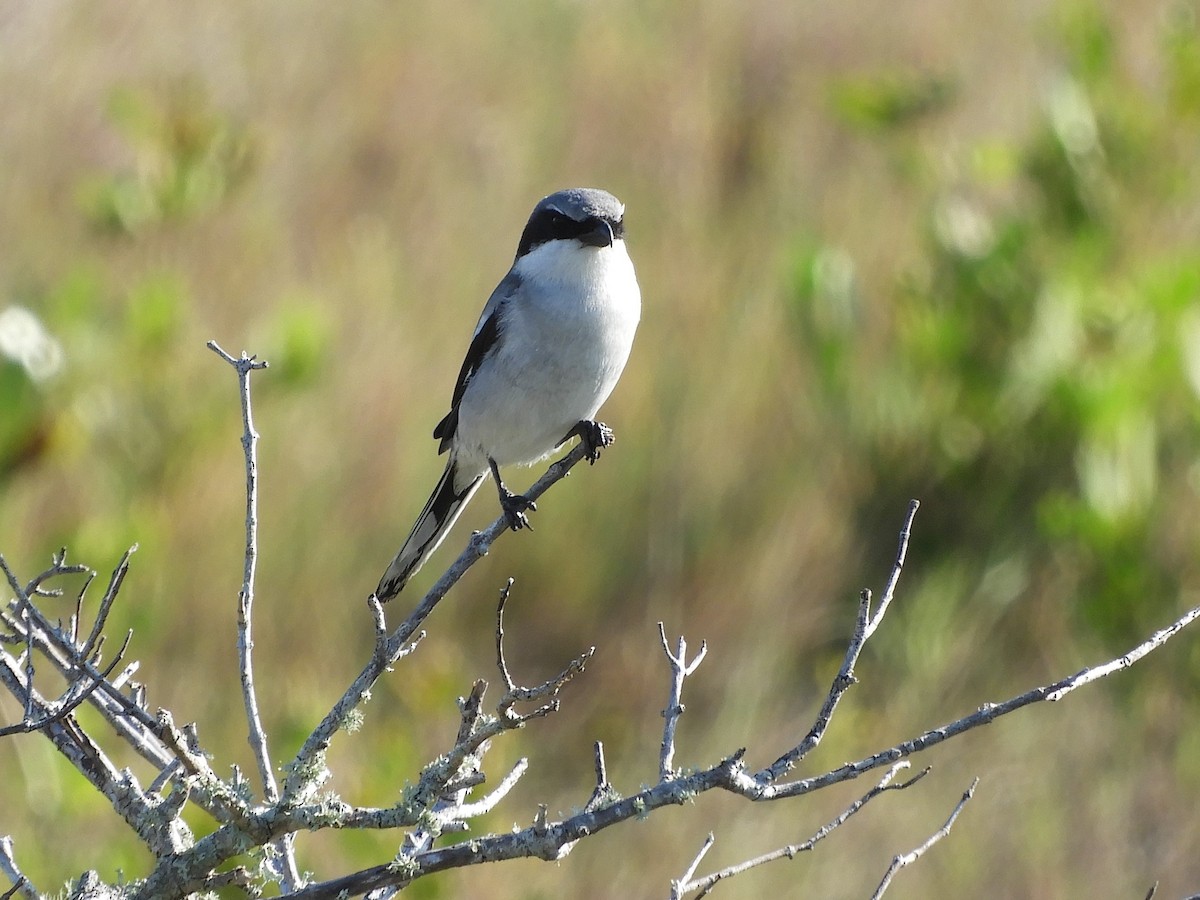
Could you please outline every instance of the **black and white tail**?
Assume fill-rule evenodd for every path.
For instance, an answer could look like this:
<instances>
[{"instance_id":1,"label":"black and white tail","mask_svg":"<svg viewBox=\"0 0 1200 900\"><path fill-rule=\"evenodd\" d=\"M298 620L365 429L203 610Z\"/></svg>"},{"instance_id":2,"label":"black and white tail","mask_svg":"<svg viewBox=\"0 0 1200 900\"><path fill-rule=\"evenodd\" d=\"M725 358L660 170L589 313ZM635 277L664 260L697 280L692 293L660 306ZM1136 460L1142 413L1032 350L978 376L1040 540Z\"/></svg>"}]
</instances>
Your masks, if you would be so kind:
<instances>
[{"instance_id":1,"label":"black and white tail","mask_svg":"<svg viewBox=\"0 0 1200 900\"><path fill-rule=\"evenodd\" d=\"M398 594L440 544L479 485L483 476L479 474L461 490L454 489L457 472L456 462L451 459L409 536L383 576L374 594L383 603Z\"/></svg>"}]
</instances>

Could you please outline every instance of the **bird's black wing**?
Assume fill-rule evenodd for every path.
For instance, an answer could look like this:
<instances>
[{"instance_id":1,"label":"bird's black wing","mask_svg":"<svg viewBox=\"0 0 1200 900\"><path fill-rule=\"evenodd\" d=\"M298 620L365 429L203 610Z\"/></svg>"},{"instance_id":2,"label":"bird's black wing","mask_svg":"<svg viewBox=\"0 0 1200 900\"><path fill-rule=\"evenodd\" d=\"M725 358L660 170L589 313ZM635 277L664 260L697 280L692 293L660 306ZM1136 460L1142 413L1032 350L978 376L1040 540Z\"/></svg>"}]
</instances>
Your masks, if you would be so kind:
<instances>
[{"instance_id":1,"label":"bird's black wing","mask_svg":"<svg viewBox=\"0 0 1200 900\"><path fill-rule=\"evenodd\" d=\"M469 383L489 353L493 350L500 338L502 330L504 306L520 285L520 277L510 271L493 292L484 308L462 365L453 394L450 411L434 428L433 437L440 440L438 454L448 451L457 428L459 405Z\"/></svg>"}]
</instances>

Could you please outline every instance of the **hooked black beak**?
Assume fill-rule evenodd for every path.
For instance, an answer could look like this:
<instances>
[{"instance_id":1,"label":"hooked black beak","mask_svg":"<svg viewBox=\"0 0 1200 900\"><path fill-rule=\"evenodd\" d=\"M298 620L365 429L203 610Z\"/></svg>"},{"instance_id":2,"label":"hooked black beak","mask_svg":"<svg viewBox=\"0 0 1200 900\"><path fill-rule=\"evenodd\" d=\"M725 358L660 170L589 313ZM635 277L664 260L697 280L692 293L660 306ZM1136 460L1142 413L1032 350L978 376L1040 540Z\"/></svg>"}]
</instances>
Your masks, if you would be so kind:
<instances>
[{"instance_id":1,"label":"hooked black beak","mask_svg":"<svg viewBox=\"0 0 1200 900\"><path fill-rule=\"evenodd\" d=\"M612 227L608 222L602 219L597 219L593 228L579 236L580 242L588 246L601 247L612 246L615 239Z\"/></svg>"}]
</instances>

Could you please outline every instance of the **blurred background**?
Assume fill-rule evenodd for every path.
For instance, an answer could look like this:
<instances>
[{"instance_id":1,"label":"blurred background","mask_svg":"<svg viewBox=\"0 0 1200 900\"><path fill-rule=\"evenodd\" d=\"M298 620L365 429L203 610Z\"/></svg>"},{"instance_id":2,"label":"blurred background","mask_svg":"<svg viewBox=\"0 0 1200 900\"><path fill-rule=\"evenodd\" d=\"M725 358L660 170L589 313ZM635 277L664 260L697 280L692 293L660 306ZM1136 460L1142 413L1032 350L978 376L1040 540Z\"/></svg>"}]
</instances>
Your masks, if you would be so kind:
<instances>
[{"instance_id":1,"label":"blurred background","mask_svg":"<svg viewBox=\"0 0 1200 900\"><path fill-rule=\"evenodd\" d=\"M744 745L753 764L767 764L805 733L841 659L861 587L883 588L909 498L922 500L900 593L821 749L798 774L813 774L1123 652L1200 600L1200 422L1200 5L1194 0L780 3L775 0L430 3L0 1L0 551L24 579L43 570L56 547L106 574L130 544L139 543L112 628L131 627L150 701L197 725L219 771L250 765L236 674L235 611L242 570L244 487L236 377L203 343L259 354L272 365L253 380L262 494L255 662L275 759L285 762L359 668L372 646L365 597L406 534L443 466L429 432L444 412L481 303L509 266L522 225L539 197L568 185L605 186L627 203L628 241L644 293L644 320L624 379L602 413L619 438L602 462L559 485L539 504L534 532L504 537L428 621L428 639L377 688L361 732L332 747L333 786L350 802L385 806L455 735L455 701L479 676L494 681L494 604L506 577L517 579L506 617L509 660L519 681L538 683L593 643L598 653L554 717L498 743L488 759L493 780L524 754L532 772L481 828L497 830L581 807L592 788L592 741L604 741L612 782L626 794L654 780L667 678L654 623L710 652L686 687L676 763L703 767ZM723 884L721 897L864 897L892 859L937 829L976 773L983 781L950 838L896 880L894 895L1034 898L1179 896L1200 890L1200 636L1188 633L1127 672L917 757L935 770L917 789L881 797L813 852ZM437 876L411 888L415 897L663 897L713 830L706 871L806 838L870 785L865 781L769 807L715 794L588 839L561 865L525 861ZM107 879L144 875L150 861L124 825L38 735L0 741L0 833L12 832L24 870L45 890L94 866ZM302 836L301 865L323 878L392 858L396 834ZM445 546L388 612L397 619L498 507L483 491ZM508 473L517 490L539 474Z\"/></svg>"}]
</instances>

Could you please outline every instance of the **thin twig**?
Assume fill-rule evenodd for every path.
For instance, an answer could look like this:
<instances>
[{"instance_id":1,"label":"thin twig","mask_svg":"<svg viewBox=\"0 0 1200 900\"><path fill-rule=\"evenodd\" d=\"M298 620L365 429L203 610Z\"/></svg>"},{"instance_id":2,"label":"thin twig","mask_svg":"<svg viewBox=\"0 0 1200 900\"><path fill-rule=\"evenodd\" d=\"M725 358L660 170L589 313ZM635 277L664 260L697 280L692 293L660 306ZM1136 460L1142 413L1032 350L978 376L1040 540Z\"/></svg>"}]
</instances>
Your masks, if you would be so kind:
<instances>
[{"instance_id":1,"label":"thin twig","mask_svg":"<svg viewBox=\"0 0 1200 900\"><path fill-rule=\"evenodd\" d=\"M521 757L507 775L499 782L496 788L476 801L446 808L435 813L437 819L444 826L453 821L474 818L489 812L508 794L528 769L528 758Z\"/></svg>"},{"instance_id":2,"label":"thin twig","mask_svg":"<svg viewBox=\"0 0 1200 900\"><path fill-rule=\"evenodd\" d=\"M598 740L594 742L594 763L596 783L592 796L588 802L588 807L594 808L594 804L605 797L611 789L607 774L603 743Z\"/></svg>"},{"instance_id":3,"label":"thin twig","mask_svg":"<svg viewBox=\"0 0 1200 900\"><path fill-rule=\"evenodd\" d=\"M127 635L123 645L104 671L86 675L89 680L73 681L59 699L46 705L47 712L43 717L31 719L11 726L0 727L0 737L21 733L31 733L42 729L69 716L73 711L90 698L105 682L113 670L121 661L132 637L132 630ZM26 696L27 708L32 708L34 694L31 689Z\"/></svg>"},{"instance_id":4,"label":"thin twig","mask_svg":"<svg viewBox=\"0 0 1200 900\"><path fill-rule=\"evenodd\" d=\"M866 639L870 637L880 625L893 599L895 590L904 566L911 533L912 524L920 505L919 499L912 499L910 504L900 532L897 554L879 606L867 627Z\"/></svg>"},{"instance_id":5,"label":"thin twig","mask_svg":"<svg viewBox=\"0 0 1200 900\"><path fill-rule=\"evenodd\" d=\"M260 715L254 681L252 654L254 644L252 627L255 578L258 552L257 543L258 511L257 444L259 437L253 423L250 376L253 371L268 368L268 363L244 352L236 360L213 340L206 345L234 368L238 376L243 424L242 442L246 473L246 503L244 573L237 609L239 664L243 697L248 726L248 737L263 785L265 799L271 804L279 800L279 791L271 763L266 734ZM282 889L287 892L302 883L295 856L293 843L290 837L282 840L278 846L282 863L278 872Z\"/></svg>"},{"instance_id":6,"label":"thin twig","mask_svg":"<svg viewBox=\"0 0 1200 900\"><path fill-rule=\"evenodd\" d=\"M171 755L155 735L156 725L154 717L147 712L140 690L134 690L134 696L127 696L119 688L119 678L111 682L101 680L97 689L88 696L89 702L132 747L159 770L170 763ZM78 656L78 648L68 635L61 633L34 606L30 620L36 649L50 661L64 678L72 682L85 675L93 679L102 678L102 674L90 660ZM11 627L22 627L5 613L0 612L0 618Z\"/></svg>"},{"instance_id":7,"label":"thin twig","mask_svg":"<svg viewBox=\"0 0 1200 900\"><path fill-rule=\"evenodd\" d=\"M249 730L249 742L253 750L268 803L278 799L278 789L270 761L265 732L261 722L253 676L252 652L253 648L252 619L257 552L257 443L259 436L254 427L250 391L250 373L255 370L266 368L268 363L242 353L240 358L234 358L212 340L206 345L234 368L238 378L244 431L241 440L243 448L246 472L246 507L243 581L238 604L238 647L242 689Z\"/></svg>"},{"instance_id":8,"label":"thin twig","mask_svg":"<svg viewBox=\"0 0 1200 900\"><path fill-rule=\"evenodd\" d=\"M586 663L595 652L595 646L591 647L570 662L560 674L535 687L523 687L516 684L508 667L504 651L503 613L510 595L513 579L509 578L501 591L497 611L496 640L497 664L507 690L498 704L497 711L510 727L518 727L530 719L543 716L557 710L557 696L565 684L584 669ZM538 701L548 697L550 702L529 713L521 714L514 711L513 707L518 702Z\"/></svg>"},{"instance_id":9,"label":"thin twig","mask_svg":"<svg viewBox=\"0 0 1200 900\"><path fill-rule=\"evenodd\" d=\"M560 673L535 687L523 687L516 684L504 694L497 706L497 713L507 728L520 727L531 719L543 717L557 711L559 703L557 698L563 687L577 675L583 672L587 663L595 653L596 649L593 645L570 661ZM548 702L527 713L519 713L514 708L516 703L541 701L548 698Z\"/></svg>"},{"instance_id":10,"label":"thin twig","mask_svg":"<svg viewBox=\"0 0 1200 900\"><path fill-rule=\"evenodd\" d=\"M109 583L101 600L92 629L83 646L79 648L78 655L83 658L89 658L102 638L103 630L112 607L128 572L132 554L138 550L138 544L134 543L125 553L110 577Z\"/></svg>"},{"instance_id":11,"label":"thin twig","mask_svg":"<svg viewBox=\"0 0 1200 900\"><path fill-rule=\"evenodd\" d=\"M897 555L884 592L883 600L873 617L871 613L871 594L868 589L861 592L854 631L841 666L810 730L801 741L756 775L756 779L773 782L788 772L820 744L841 698L856 681L854 670L866 642L879 626L892 600L905 560L913 521L920 502L914 499L910 503L900 534Z\"/></svg>"},{"instance_id":12,"label":"thin twig","mask_svg":"<svg viewBox=\"0 0 1200 900\"><path fill-rule=\"evenodd\" d=\"M594 763L596 784L589 798L582 809L586 813L590 813L619 798L619 796L608 780L603 744L597 740L594 744ZM561 860L574 850L577 840L563 843L556 858Z\"/></svg>"},{"instance_id":13,"label":"thin twig","mask_svg":"<svg viewBox=\"0 0 1200 900\"><path fill-rule=\"evenodd\" d=\"M75 608L70 621L70 638L72 646L78 646L79 636L78 628L82 620L82 611L84 598L88 589L96 577L96 572L89 572L88 576L78 592L76 596Z\"/></svg>"},{"instance_id":14,"label":"thin twig","mask_svg":"<svg viewBox=\"0 0 1200 900\"><path fill-rule=\"evenodd\" d=\"M52 554L52 562L50 567L35 577L22 589L17 585L13 585L18 597L25 596L32 600L34 596L54 597L61 596L62 589L44 589L40 586L48 579L64 575L79 574L87 574L93 577L95 573L86 566L79 564L66 564L66 548L61 548Z\"/></svg>"},{"instance_id":15,"label":"thin twig","mask_svg":"<svg viewBox=\"0 0 1200 900\"><path fill-rule=\"evenodd\" d=\"M683 635L679 638L677 652L673 654L668 643L663 622L658 622L658 629L662 648L671 669L671 679L667 707L663 710L664 724L663 738L660 747L659 776L662 781L674 777L673 760L675 749L675 734L679 719L685 710L681 701L684 679L695 672L707 654L707 642L702 640L700 651L691 662L686 661L687 644Z\"/></svg>"},{"instance_id":16,"label":"thin twig","mask_svg":"<svg viewBox=\"0 0 1200 900\"><path fill-rule=\"evenodd\" d=\"M29 597L29 589L22 587L2 555L0 555L0 566L16 597L14 616L16 623L20 623L22 616L25 620L24 634L26 645L24 655L24 673L26 677L22 721L28 722L34 720L33 707L35 671L34 660L34 646L33 629L30 624L35 614L35 609Z\"/></svg>"},{"instance_id":17,"label":"thin twig","mask_svg":"<svg viewBox=\"0 0 1200 900\"><path fill-rule=\"evenodd\" d=\"M805 841L797 844L790 844L746 861L728 867L698 879L692 880L693 874L701 857L712 844L713 838L711 834L699 854L681 879L671 884L671 899L676 900L696 890L698 899L707 896L718 883L770 862L784 858L792 859L798 854L812 850L820 841L827 837L873 799L886 791L906 790L930 773L928 768L902 783L892 783L898 773L911 765L906 761L900 761L891 768L872 789L857 799Z\"/></svg>"},{"instance_id":18,"label":"thin twig","mask_svg":"<svg viewBox=\"0 0 1200 900\"><path fill-rule=\"evenodd\" d=\"M497 664L507 691L513 691L516 687L508 668L504 653L504 643L503 612L515 580L510 577L501 591L497 609L496 643L497 657Z\"/></svg>"},{"instance_id":19,"label":"thin twig","mask_svg":"<svg viewBox=\"0 0 1200 900\"><path fill-rule=\"evenodd\" d=\"M915 862L936 843L948 836L957 818L967 803L973 796L979 781L977 776L968 788L943 826L926 840L923 844L906 854L898 855L893 858L892 862L875 892L870 900L879 900L888 888L896 873L901 869Z\"/></svg>"},{"instance_id":20,"label":"thin twig","mask_svg":"<svg viewBox=\"0 0 1200 900\"><path fill-rule=\"evenodd\" d=\"M701 862L715 843L715 837L713 832L709 832L701 847L679 880L671 884L671 900L679 900L683 895Z\"/></svg>"},{"instance_id":21,"label":"thin twig","mask_svg":"<svg viewBox=\"0 0 1200 900\"><path fill-rule=\"evenodd\" d=\"M1200 617L1200 607L1195 607L1117 659L1092 667L1085 668L1073 675L1050 684L1038 687L999 703L984 703L973 713L930 730L892 747L821 775L784 784L775 784L758 774L752 780L760 789L759 799L781 799L800 795L843 781L856 778L866 772L921 751L1032 704L1040 702L1056 702L1078 688L1130 666L1164 644Z\"/></svg>"},{"instance_id":22,"label":"thin twig","mask_svg":"<svg viewBox=\"0 0 1200 900\"><path fill-rule=\"evenodd\" d=\"M109 764L97 746L77 726L70 715L80 702L89 702L129 744L161 773L171 765L172 755L157 735L157 723L145 708L144 691L134 684L128 697L120 688L138 665L133 661L114 679L111 674L127 650L132 633L128 633L114 660L102 669L98 664L106 622L136 546L129 548L114 571L88 637L82 644L79 633L84 593L96 574L85 566L67 565L64 549L54 554L51 567L20 588L10 570L6 573L18 596L55 597L63 591L42 587L49 578L86 572L87 581L76 597L75 612L68 627L51 624L32 602L26 609L26 614L19 622L8 611L0 610L0 621L33 642L35 649L51 662L69 685L66 693L55 702L42 701L41 716L21 724L20 730L35 728L48 736L56 748L115 805L128 806L131 789L104 775ZM230 821L223 805L206 792L196 792L194 801L221 821ZM166 837L187 828L170 817L165 807L159 807L154 814L164 825L161 834ZM19 694L27 704L32 699L26 690ZM126 818L127 809L117 809Z\"/></svg>"}]
</instances>

